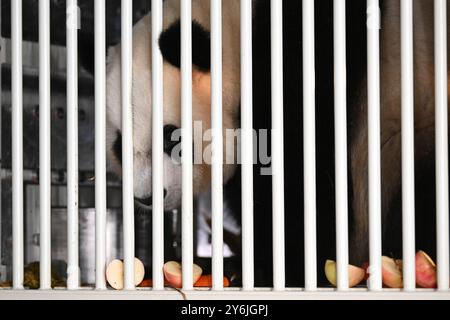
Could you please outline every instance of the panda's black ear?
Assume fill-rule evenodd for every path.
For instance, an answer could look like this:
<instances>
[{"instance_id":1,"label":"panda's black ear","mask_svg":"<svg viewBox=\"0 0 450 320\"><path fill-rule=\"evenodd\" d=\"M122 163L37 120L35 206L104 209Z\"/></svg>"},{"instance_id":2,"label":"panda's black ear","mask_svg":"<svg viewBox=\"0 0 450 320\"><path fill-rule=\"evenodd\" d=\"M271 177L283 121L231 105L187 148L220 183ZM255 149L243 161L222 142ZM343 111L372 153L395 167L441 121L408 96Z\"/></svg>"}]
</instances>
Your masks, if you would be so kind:
<instances>
[{"instance_id":1,"label":"panda's black ear","mask_svg":"<svg viewBox=\"0 0 450 320\"><path fill-rule=\"evenodd\" d=\"M210 49L211 44L210 33L197 22L194 20L192 23L192 39L193 53L192 51L193 64L198 67L201 71L208 72L210 71L211 64Z\"/></svg>"},{"instance_id":2,"label":"panda's black ear","mask_svg":"<svg viewBox=\"0 0 450 320\"><path fill-rule=\"evenodd\" d=\"M210 72L210 33L205 29L195 20L192 23L192 62L201 72ZM159 44L164 60L176 67L180 69L180 41L181 37L180 24L180 20L178 20L160 34Z\"/></svg>"}]
</instances>

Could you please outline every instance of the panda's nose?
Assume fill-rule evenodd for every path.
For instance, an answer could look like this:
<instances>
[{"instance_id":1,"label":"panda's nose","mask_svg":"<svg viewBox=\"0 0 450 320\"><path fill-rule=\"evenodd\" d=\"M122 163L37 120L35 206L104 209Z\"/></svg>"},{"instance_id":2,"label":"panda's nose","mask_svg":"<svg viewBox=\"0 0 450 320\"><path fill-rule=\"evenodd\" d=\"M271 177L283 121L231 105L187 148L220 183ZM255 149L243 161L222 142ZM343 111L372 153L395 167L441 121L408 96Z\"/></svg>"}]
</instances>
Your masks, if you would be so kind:
<instances>
[{"instance_id":1,"label":"panda's nose","mask_svg":"<svg viewBox=\"0 0 450 320\"><path fill-rule=\"evenodd\" d=\"M143 198L136 198L135 196L135 201L136 201L141 204L147 206L151 206L152 204L152 197L150 196L151 197ZM165 188L164 190L164 198L165 198L167 194L167 190Z\"/></svg>"},{"instance_id":2,"label":"panda's nose","mask_svg":"<svg viewBox=\"0 0 450 320\"><path fill-rule=\"evenodd\" d=\"M180 129L173 125L166 125L164 128L164 152L168 155L170 156L173 150L181 141L181 137L173 137L175 131Z\"/></svg>"}]
</instances>

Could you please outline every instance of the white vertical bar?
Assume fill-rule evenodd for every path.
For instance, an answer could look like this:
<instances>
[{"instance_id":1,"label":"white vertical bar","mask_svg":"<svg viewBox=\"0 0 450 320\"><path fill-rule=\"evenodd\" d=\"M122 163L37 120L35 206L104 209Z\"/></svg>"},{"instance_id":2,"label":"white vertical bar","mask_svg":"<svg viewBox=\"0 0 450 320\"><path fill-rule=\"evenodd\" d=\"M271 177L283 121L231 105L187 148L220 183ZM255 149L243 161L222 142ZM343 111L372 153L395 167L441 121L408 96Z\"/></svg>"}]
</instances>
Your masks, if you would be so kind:
<instances>
[{"instance_id":1,"label":"white vertical bar","mask_svg":"<svg viewBox=\"0 0 450 320\"><path fill-rule=\"evenodd\" d=\"M415 212L414 169L414 85L413 62L413 0L401 0L401 53L402 57L401 61L402 111L402 182L402 210L403 238L403 267L404 289L407 291L415 290Z\"/></svg>"},{"instance_id":2,"label":"white vertical bar","mask_svg":"<svg viewBox=\"0 0 450 320\"><path fill-rule=\"evenodd\" d=\"M241 119L242 135L241 140L242 146L241 150L242 184L242 278L244 290L254 290L254 251L253 228L253 215L254 211L253 194L253 118L252 114L253 100L253 92L252 43L252 0L242 0L241 3Z\"/></svg>"},{"instance_id":3,"label":"white vertical bar","mask_svg":"<svg viewBox=\"0 0 450 320\"><path fill-rule=\"evenodd\" d=\"M22 60L22 0L11 1L11 11L12 69L12 167L12 193L13 197L12 202L13 228L13 287L18 289L23 288L24 270L24 264L23 215L23 107Z\"/></svg>"},{"instance_id":4,"label":"white vertical bar","mask_svg":"<svg viewBox=\"0 0 450 320\"><path fill-rule=\"evenodd\" d=\"M96 289L106 289L105 273L106 269L106 211L107 207L106 196L107 189L106 184L106 148L105 144L106 134L105 132L106 124L106 64L105 60L106 54L106 39L105 0L96 0L95 3L95 195L96 217Z\"/></svg>"},{"instance_id":5,"label":"white vertical bar","mask_svg":"<svg viewBox=\"0 0 450 320\"><path fill-rule=\"evenodd\" d=\"M192 290L193 286L192 270L193 268L193 189L193 178L192 167L193 163L192 156L192 92L192 6L191 0L183 0L181 3L181 69L182 85L181 89L182 93L181 101L182 117L182 266L183 290Z\"/></svg>"},{"instance_id":6,"label":"white vertical bar","mask_svg":"<svg viewBox=\"0 0 450 320\"><path fill-rule=\"evenodd\" d=\"M283 2L280 0L271 0L271 28L272 90L272 180L273 214L273 274L274 290L279 291L285 289L285 248L284 239L285 235L284 228L284 157L283 134L283 32Z\"/></svg>"},{"instance_id":7,"label":"white vertical bar","mask_svg":"<svg viewBox=\"0 0 450 320\"><path fill-rule=\"evenodd\" d=\"M3 166L2 147L2 109L3 103L2 105L3 100L2 93L2 80L1 69L4 62L5 53L4 52L5 50L4 41L1 35L1 29L2 31L1 23L2 5L2 1L0 0L0 169L1 171ZM0 281L6 281L5 274L5 269L7 267L2 264L2 251L3 249L1 244L0 247ZM3 215L2 208L2 177L0 174L0 226L2 225L2 213ZM0 227L0 243L2 238L2 228Z\"/></svg>"},{"instance_id":8,"label":"white vertical bar","mask_svg":"<svg viewBox=\"0 0 450 320\"><path fill-rule=\"evenodd\" d=\"M438 289L442 291L449 290L449 205L448 198L449 194L448 169L448 110L447 63L447 7L446 0L435 0L435 66L436 112L435 116L436 128L436 201L437 218L436 222L437 238L437 259Z\"/></svg>"},{"instance_id":9,"label":"white vertical bar","mask_svg":"<svg viewBox=\"0 0 450 320\"><path fill-rule=\"evenodd\" d=\"M315 127L315 53L314 30L314 0L303 0L302 18L303 24L303 117L304 139L304 222L305 244L304 242L305 258L305 289L309 291L313 291L317 289L317 276L316 209L316 150Z\"/></svg>"},{"instance_id":10,"label":"white vertical bar","mask_svg":"<svg viewBox=\"0 0 450 320\"><path fill-rule=\"evenodd\" d=\"M163 25L163 4L162 0L152 0L152 99L152 126L153 130L152 137L152 196L153 202L152 206L153 226L153 239L152 243L153 249L153 262L152 266L153 270L153 290L164 290L164 277L163 273L164 257L164 192L163 169L163 157L164 153L163 142L163 58L158 44L159 36L162 31Z\"/></svg>"},{"instance_id":11,"label":"white vertical bar","mask_svg":"<svg viewBox=\"0 0 450 320\"><path fill-rule=\"evenodd\" d=\"M51 289L51 94L50 71L50 0L41 0L39 3L39 84L40 95L39 120L39 128L40 144L39 148L40 162L39 176L40 186L40 289Z\"/></svg>"},{"instance_id":12,"label":"white vertical bar","mask_svg":"<svg viewBox=\"0 0 450 320\"><path fill-rule=\"evenodd\" d=\"M1 29L2 31L1 23L2 5L2 1L0 0L0 171L3 167L2 146L2 109L3 103L2 105L3 100L2 93L2 82L1 69L4 62L5 53L4 52L5 50L4 41L1 35ZM1 244L0 247L0 274L1 272L0 279L1 281L5 281L5 267L2 263L2 251L3 249ZM2 225L2 213L3 215L2 208L2 177L0 174L0 226ZM2 228L0 227L0 243L2 238Z\"/></svg>"},{"instance_id":13,"label":"white vertical bar","mask_svg":"<svg viewBox=\"0 0 450 320\"><path fill-rule=\"evenodd\" d=\"M121 5L121 20L122 26L121 30L122 48L122 137L123 141L122 146L123 180L123 223L124 245L124 289L131 290L135 288L134 281L134 212L133 179L133 129L132 106L132 47L133 43L132 36L132 28L133 24L132 17L132 1L126 0L122 0Z\"/></svg>"},{"instance_id":14,"label":"white vertical bar","mask_svg":"<svg viewBox=\"0 0 450 320\"><path fill-rule=\"evenodd\" d=\"M222 0L211 0L211 100L212 147L212 278L212 284L213 290L223 290L223 144L222 121Z\"/></svg>"},{"instance_id":15,"label":"white vertical bar","mask_svg":"<svg viewBox=\"0 0 450 320\"><path fill-rule=\"evenodd\" d=\"M381 258L382 254L381 237L381 182L380 125L380 55L379 40L380 18L379 0L367 0L367 40L368 60L367 64L368 80L368 139L369 193L369 236L370 258L370 273L369 284L370 290L377 291L382 289L381 268Z\"/></svg>"},{"instance_id":16,"label":"white vertical bar","mask_svg":"<svg viewBox=\"0 0 450 320\"><path fill-rule=\"evenodd\" d=\"M335 158L336 202L336 245L337 267L337 288L342 291L348 289L348 218L347 153L347 128L346 109L347 105L346 88L347 81L346 72L346 5L345 0L334 0L334 79L335 101Z\"/></svg>"},{"instance_id":17,"label":"white vertical bar","mask_svg":"<svg viewBox=\"0 0 450 320\"><path fill-rule=\"evenodd\" d=\"M2 148L2 109L3 103L2 105L3 100L2 95L2 82L1 69L4 62L4 52L5 48L3 39L1 35L2 28L1 25L2 3L2 1L0 0L0 171L3 167ZM0 174L0 226L2 225L2 178ZM4 267L2 264L2 245L0 245L0 271L4 276ZM0 280L5 282L5 277L0 274ZM0 227L0 243L2 238L2 228Z\"/></svg>"},{"instance_id":18,"label":"white vertical bar","mask_svg":"<svg viewBox=\"0 0 450 320\"><path fill-rule=\"evenodd\" d=\"M77 37L78 27L78 19L77 0L67 0L66 4L67 24L67 203L68 217L67 219L68 239L67 284L69 290L79 288L79 268L78 245L78 204L79 200L78 191L78 51L78 41Z\"/></svg>"}]
</instances>

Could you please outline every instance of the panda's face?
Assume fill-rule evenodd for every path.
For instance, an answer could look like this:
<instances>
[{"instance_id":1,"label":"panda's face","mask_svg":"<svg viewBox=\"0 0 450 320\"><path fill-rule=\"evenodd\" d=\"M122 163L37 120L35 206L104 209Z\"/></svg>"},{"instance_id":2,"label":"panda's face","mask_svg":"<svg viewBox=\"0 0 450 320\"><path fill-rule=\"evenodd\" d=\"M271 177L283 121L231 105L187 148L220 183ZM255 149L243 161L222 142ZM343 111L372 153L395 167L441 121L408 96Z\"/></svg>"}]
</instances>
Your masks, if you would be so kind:
<instances>
[{"instance_id":1,"label":"panda's face","mask_svg":"<svg viewBox=\"0 0 450 320\"><path fill-rule=\"evenodd\" d=\"M164 179L165 209L169 210L179 207L181 200L181 190L182 168L178 159L171 156L180 154L174 150L179 150L178 130L181 126L181 94L179 1L167 0L164 5L164 28L159 38L159 46L163 56L164 88L163 101L164 115ZM133 72L132 95L134 158L134 195L139 206L146 208L151 205L152 143L151 113L152 109L151 58L151 18L149 14L136 24L133 30ZM199 0L193 2L193 13L192 34L193 48L192 101L194 128L201 124L203 133L210 128L211 119L210 66L209 1ZM223 129L234 129L238 127L238 115L240 95L239 68L239 14L229 12L237 8L238 1L232 0L224 7L223 101ZM120 45L110 49L108 56L107 79L107 148L109 164L117 174L121 175L121 83L120 79L121 69ZM193 179L194 195L209 189L211 177L210 167L205 161L195 162L193 169ZM235 164L226 164L224 168L224 181L228 180L234 172ZM210 141L204 141L201 145L203 150L209 150ZM238 21L231 22L226 20L231 18ZM209 152L204 152L206 159ZM228 28L225 23L230 23Z\"/></svg>"}]
</instances>

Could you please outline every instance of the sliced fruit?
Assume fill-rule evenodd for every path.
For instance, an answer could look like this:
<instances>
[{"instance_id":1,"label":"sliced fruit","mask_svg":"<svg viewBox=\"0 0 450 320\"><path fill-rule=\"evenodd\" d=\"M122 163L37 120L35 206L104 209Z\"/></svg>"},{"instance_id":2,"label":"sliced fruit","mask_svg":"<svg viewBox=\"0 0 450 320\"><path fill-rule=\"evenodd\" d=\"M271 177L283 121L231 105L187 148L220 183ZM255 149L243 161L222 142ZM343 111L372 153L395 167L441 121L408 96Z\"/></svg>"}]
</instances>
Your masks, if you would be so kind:
<instances>
[{"instance_id":1,"label":"sliced fruit","mask_svg":"<svg viewBox=\"0 0 450 320\"><path fill-rule=\"evenodd\" d=\"M364 269L353 265L348 265L348 267L349 287L353 287L359 284L364 278L366 273ZM337 286L337 265L335 261L331 260L327 260L325 264L325 273L328 280L332 285Z\"/></svg>"},{"instance_id":2,"label":"sliced fruit","mask_svg":"<svg viewBox=\"0 0 450 320\"><path fill-rule=\"evenodd\" d=\"M165 278L169 284L173 287L178 288L182 288L182 266L179 262L173 261L169 261L164 264L163 269L164 274ZM193 285L198 281L202 274L202 269L197 265L193 263Z\"/></svg>"},{"instance_id":3,"label":"sliced fruit","mask_svg":"<svg viewBox=\"0 0 450 320\"><path fill-rule=\"evenodd\" d=\"M417 285L423 288L437 288L437 282L436 265L432 259L423 251L418 251L415 257L416 277L416 281Z\"/></svg>"},{"instance_id":4,"label":"sliced fruit","mask_svg":"<svg viewBox=\"0 0 450 320\"><path fill-rule=\"evenodd\" d=\"M370 275L369 270L369 262L364 262L361 267L365 270L365 274L364 279L365 280L367 281Z\"/></svg>"},{"instance_id":5,"label":"sliced fruit","mask_svg":"<svg viewBox=\"0 0 450 320\"><path fill-rule=\"evenodd\" d=\"M111 287L117 290L122 290L124 287L124 266L123 261L117 259L110 262L107 267L106 272L106 278ZM139 259L135 258L134 263L134 283L137 287L143 280L145 275L145 269L143 263Z\"/></svg>"},{"instance_id":6,"label":"sliced fruit","mask_svg":"<svg viewBox=\"0 0 450 320\"><path fill-rule=\"evenodd\" d=\"M385 286L392 288L403 288L403 278L401 268L397 262L398 261L386 256L382 256L382 281Z\"/></svg>"}]
</instances>

